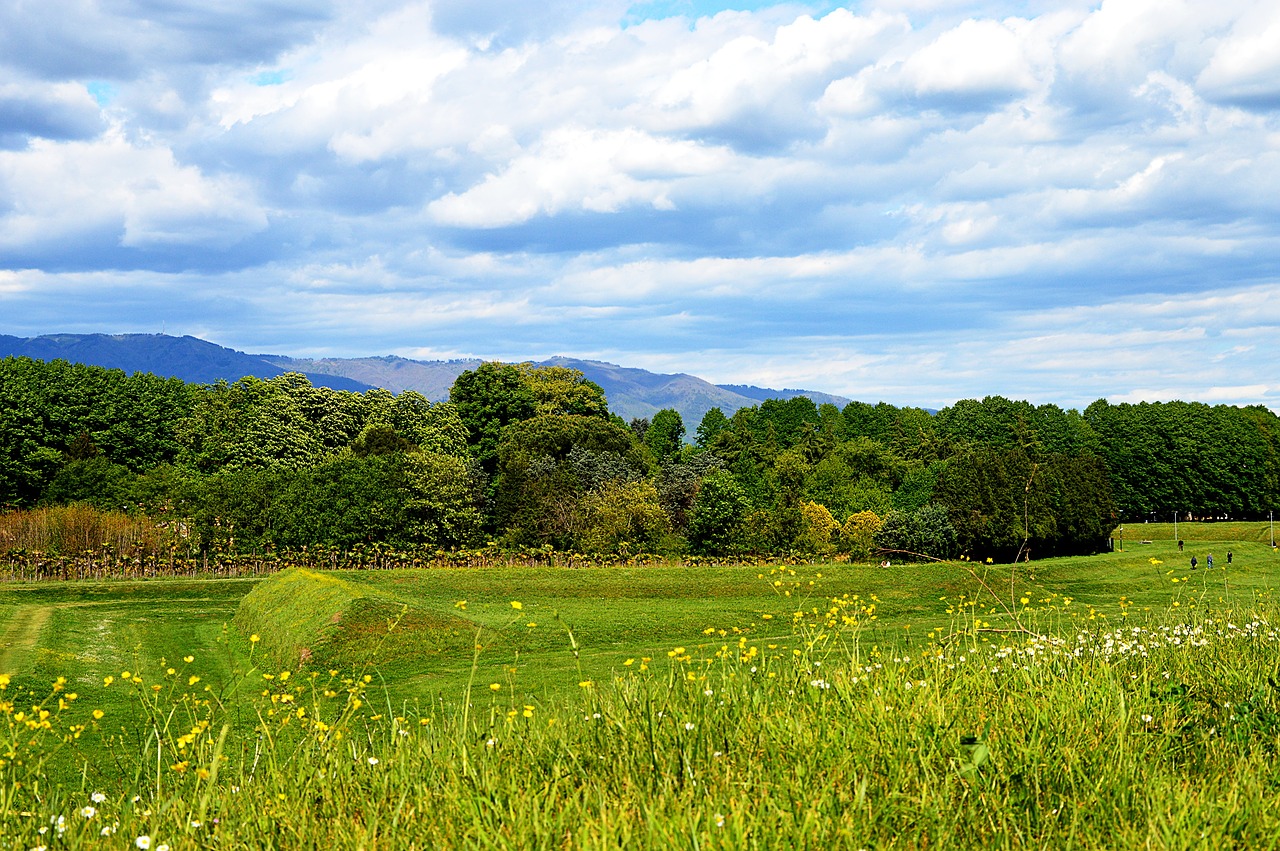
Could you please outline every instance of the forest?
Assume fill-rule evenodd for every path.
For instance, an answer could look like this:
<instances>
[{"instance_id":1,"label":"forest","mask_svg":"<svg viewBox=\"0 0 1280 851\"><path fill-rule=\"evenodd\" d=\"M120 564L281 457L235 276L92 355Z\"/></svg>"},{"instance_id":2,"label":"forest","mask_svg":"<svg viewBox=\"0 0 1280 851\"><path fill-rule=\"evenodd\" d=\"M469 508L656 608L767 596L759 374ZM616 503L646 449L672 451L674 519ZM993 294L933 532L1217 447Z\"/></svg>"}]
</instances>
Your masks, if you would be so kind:
<instances>
[{"instance_id":1,"label":"forest","mask_svg":"<svg viewBox=\"0 0 1280 851\"><path fill-rule=\"evenodd\" d=\"M0 359L0 512L79 504L145 518L178 530L198 552L253 553L380 544L451 552L472 547L534 548L626 558L642 552L670 556L812 555L855 559L1009 559L1088 553L1105 549L1116 525L1154 519L1264 519L1280 499L1280 420L1268 409L1183 402L1114 404L1099 399L1082 412L990 396L935 411L880 404L817 405L805 397L768 401L728 414L714 408L691 431L674 409L627 422L610 412L604 392L575 369L490 362L458 377L447 401L433 403L417 393L339 391L313 386L300 374L203 385L57 361Z\"/></svg>"}]
</instances>

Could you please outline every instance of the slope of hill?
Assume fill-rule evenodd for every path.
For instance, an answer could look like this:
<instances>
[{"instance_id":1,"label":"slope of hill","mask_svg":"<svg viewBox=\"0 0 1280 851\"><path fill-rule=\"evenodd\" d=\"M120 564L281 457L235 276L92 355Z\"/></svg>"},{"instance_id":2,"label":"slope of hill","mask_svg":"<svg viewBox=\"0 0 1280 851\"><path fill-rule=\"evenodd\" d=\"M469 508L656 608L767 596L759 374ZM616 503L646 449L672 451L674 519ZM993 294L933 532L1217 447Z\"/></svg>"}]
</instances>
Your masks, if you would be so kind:
<instances>
[{"instance_id":1,"label":"slope of hill","mask_svg":"<svg viewBox=\"0 0 1280 851\"><path fill-rule=\"evenodd\" d=\"M247 375L268 378L290 371L303 373L314 385L359 392L378 386L397 393L411 389L434 401L446 399L456 376L483 363L478 359L421 361L392 356L312 359L266 354L247 354L196 338L149 334L61 334L27 338L0 335L0 357L13 355L45 360L58 359L130 371L144 371L197 383L211 383L220 379L234 381ZM805 395L817 403L848 404L846 398L804 390L773 390L745 385L716 385L688 374L663 374L596 361L557 357L540 363L575 368L604 389L611 410L625 419L651 416L663 407L679 410L690 437L708 410L718 406L728 417L741 407L756 405L765 399Z\"/></svg>"},{"instance_id":2,"label":"slope of hill","mask_svg":"<svg viewBox=\"0 0 1280 851\"><path fill-rule=\"evenodd\" d=\"M663 374L601 362L559 357L550 359L545 363L565 366L581 370L586 376L604 389L612 411L629 420L634 417L650 417L660 409L671 408L679 411L690 437L706 413L713 407L719 407L728 417L740 408L758 404L760 400L738 392L732 387L719 386L688 374ZM760 398L788 398L799 395L807 395L816 402L831 400L843 406L850 400L802 391L763 391L766 395Z\"/></svg>"},{"instance_id":3,"label":"slope of hill","mask_svg":"<svg viewBox=\"0 0 1280 851\"><path fill-rule=\"evenodd\" d=\"M756 403L770 399L787 399L797 396L806 396L819 405L830 403L842 408L852 400L847 398L817 391L798 389L788 389L778 390L750 385L724 384L718 387L749 399Z\"/></svg>"},{"instance_id":4,"label":"slope of hill","mask_svg":"<svg viewBox=\"0 0 1280 851\"><path fill-rule=\"evenodd\" d=\"M727 415L765 399L807 395L817 403L831 402L843 407L849 400L827 394L796 390L779 391L745 386L718 386L689 374L664 374L597 361L557 357L537 363L578 369L604 390L611 410L623 418L649 417L665 407L679 411L690 435L710 408L719 407ZM308 359L261 355L269 363L297 371L310 371L343 376L396 392L414 390L433 400L444 400L458 374L480 365L481 360L419 361L396 357Z\"/></svg>"},{"instance_id":5,"label":"slope of hill","mask_svg":"<svg viewBox=\"0 0 1280 851\"><path fill-rule=\"evenodd\" d=\"M447 399L452 384L463 371L475 369L483 362L479 359L463 359L443 361L420 361L393 356L311 359L272 355L257 355L264 361L287 370L307 373L313 372L345 377L373 387L380 387L395 393L411 389L434 401Z\"/></svg>"},{"instance_id":6,"label":"slope of hill","mask_svg":"<svg viewBox=\"0 0 1280 851\"><path fill-rule=\"evenodd\" d=\"M267 362L258 356L250 355L189 336L177 337L159 334L57 334L30 338L0 335L0 356L22 356L45 361L60 359L71 362L122 370L129 373L147 372L166 377L175 377L191 383L213 383L219 380L235 381L246 376L271 378L289 370ZM303 372L313 384L341 390L365 391L372 386L343 376L323 374L308 370L295 370Z\"/></svg>"}]
</instances>

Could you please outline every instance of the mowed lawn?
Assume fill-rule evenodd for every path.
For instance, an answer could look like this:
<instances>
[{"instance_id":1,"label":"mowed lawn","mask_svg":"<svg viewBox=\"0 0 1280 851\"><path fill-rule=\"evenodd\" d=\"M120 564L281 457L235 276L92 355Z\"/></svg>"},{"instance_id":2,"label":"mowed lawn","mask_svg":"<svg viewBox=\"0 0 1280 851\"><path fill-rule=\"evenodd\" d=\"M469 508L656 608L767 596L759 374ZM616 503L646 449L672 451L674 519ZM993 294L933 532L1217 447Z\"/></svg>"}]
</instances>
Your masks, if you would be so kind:
<instances>
[{"instance_id":1,"label":"mowed lawn","mask_svg":"<svg viewBox=\"0 0 1280 851\"><path fill-rule=\"evenodd\" d=\"M373 586L380 594L470 622L471 634L457 637L441 652L391 664L379 664L376 642L369 643L369 667L395 700L456 700L469 681L540 699L573 690L582 679L604 679L631 660L662 659L676 646L704 656L742 634L783 647L795 640L792 622L798 611L812 616L829 609L832 599L857 600L845 613L874 605L874 617L860 615L859 640L864 644L920 646L954 630L966 611L996 628L1011 626L1015 616L1037 629L1058 630L1075 621L1095 627L1125 617L1138 621L1147 609L1246 602L1280 583L1280 556L1270 548L1267 524L1179 524L1187 549L1179 554L1167 523L1128 527L1122 552L1003 565L953 563L880 566L809 564L778 568L747 566L449 569L341 573L343 579ZM151 675L170 667L217 685L252 666L249 642L230 625L239 602L258 580L211 579L20 584L0 586L0 670L37 689L61 675L84 695L109 707L113 693L101 688L103 677L141 670ZM1188 562L1194 552L1202 564L1213 551L1216 569L1191 571ZM1228 532L1244 540L1212 540L1214 531ZM977 601L976 607L957 609L962 600Z\"/></svg>"}]
</instances>

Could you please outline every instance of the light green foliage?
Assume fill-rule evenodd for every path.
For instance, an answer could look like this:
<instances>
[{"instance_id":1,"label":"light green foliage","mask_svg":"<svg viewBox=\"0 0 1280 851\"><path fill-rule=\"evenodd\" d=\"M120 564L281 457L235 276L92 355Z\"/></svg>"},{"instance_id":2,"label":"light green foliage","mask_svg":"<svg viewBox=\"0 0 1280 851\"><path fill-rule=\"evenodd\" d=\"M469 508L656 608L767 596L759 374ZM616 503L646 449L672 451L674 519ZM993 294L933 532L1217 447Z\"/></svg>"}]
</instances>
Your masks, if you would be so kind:
<instances>
[{"instance_id":1,"label":"light green foliage","mask_svg":"<svg viewBox=\"0 0 1280 851\"><path fill-rule=\"evenodd\" d=\"M535 366L530 363L524 363L517 366L534 398L534 414L539 416L552 415L568 415L591 416L605 418L609 416L607 402L602 388L587 379L582 371L562 366Z\"/></svg>"},{"instance_id":2,"label":"light green foliage","mask_svg":"<svg viewBox=\"0 0 1280 851\"><path fill-rule=\"evenodd\" d=\"M448 403L435 403L423 410L420 418L417 422L406 425L406 434L424 451L461 458L469 457L467 447L467 432L466 427L456 406Z\"/></svg>"},{"instance_id":3,"label":"light green foliage","mask_svg":"<svg viewBox=\"0 0 1280 851\"><path fill-rule=\"evenodd\" d=\"M432 403L423 396L413 391L407 391L394 395L384 390L375 389L367 392L364 397L366 407L364 428L389 427L406 440L425 451L467 458L467 428L457 407L448 403Z\"/></svg>"},{"instance_id":4,"label":"light green foliage","mask_svg":"<svg viewBox=\"0 0 1280 851\"><path fill-rule=\"evenodd\" d=\"M406 530L412 540L447 549L469 546L477 542L481 531L481 514L479 508L481 498L480 473L474 462L451 455L429 452L411 454L404 461L407 479Z\"/></svg>"},{"instance_id":5,"label":"light green foliage","mask_svg":"<svg viewBox=\"0 0 1280 851\"><path fill-rule=\"evenodd\" d=\"M320 387L313 387L302 375L288 374L275 380L280 382L306 422L308 429L322 448L321 452L326 455L334 453L348 445L370 422L370 397L382 391L371 391L366 395Z\"/></svg>"},{"instance_id":6,"label":"light green foliage","mask_svg":"<svg viewBox=\"0 0 1280 851\"><path fill-rule=\"evenodd\" d=\"M848 553L854 560L865 560L870 558L875 547L875 538L883 525L882 517L871 511L862 511L849 516L841 528L838 537L838 546L841 552Z\"/></svg>"},{"instance_id":7,"label":"light green foliage","mask_svg":"<svg viewBox=\"0 0 1280 851\"><path fill-rule=\"evenodd\" d=\"M183 449L181 459L183 463L203 473L227 470L279 467L299 469L320 459L325 449L299 398L310 385L302 375L288 374L267 381L247 376L234 384L220 382L202 390L190 416L180 423L177 430Z\"/></svg>"},{"instance_id":8,"label":"light green foliage","mask_svg":"<svg viewBox=\"0 0 1280 851\"><path fill-rule=\"evenodd\" d=\"M802 528L794 546L799 552L818 554L829 554L834 551L833 536L840 528L840 524L836 521L829 510L821 504L810 501L802 503L800 510L802 519Z\"/></svg>"},{"instance_id":9,"label":"light green foliage","mask_svg":"<svg viewBox=\"0 0 1280 851\"><path fill-rule=\"evenodd\" d=\"M582 500L583 524L579 537L579 548L586 553L615 553L656 552L663 538L670 530L671 524L659 501L657 489L651 482L614 480L604 483L584 496Z\"/></svg>"}]
</instances>

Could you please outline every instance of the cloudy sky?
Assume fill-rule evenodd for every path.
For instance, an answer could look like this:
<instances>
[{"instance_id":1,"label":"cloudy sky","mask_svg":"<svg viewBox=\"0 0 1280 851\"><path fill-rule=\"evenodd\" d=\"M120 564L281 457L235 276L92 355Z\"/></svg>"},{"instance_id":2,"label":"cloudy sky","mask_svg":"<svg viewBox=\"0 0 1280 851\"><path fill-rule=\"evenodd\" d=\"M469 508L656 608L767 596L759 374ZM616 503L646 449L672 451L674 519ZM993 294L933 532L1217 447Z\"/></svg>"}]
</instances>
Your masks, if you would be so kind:
<instances>
[{"instance_id":1,"label":"cloudy sky","mask_svg":"<svg viewBox=\"0 0 1280 851\"><path fill-rule=\"evenodd\" d=\"M562 354L740 383L817 389L870 401L936 406L989 393L1079 408L1096 398L1280 404L1280 4L1250 0L869 0L859 3L710 0L368 0L17 0L0 6L0 334L160 332L190 334L242 350L298 355L533 358Z\"/></svg>"}]
</instances>

